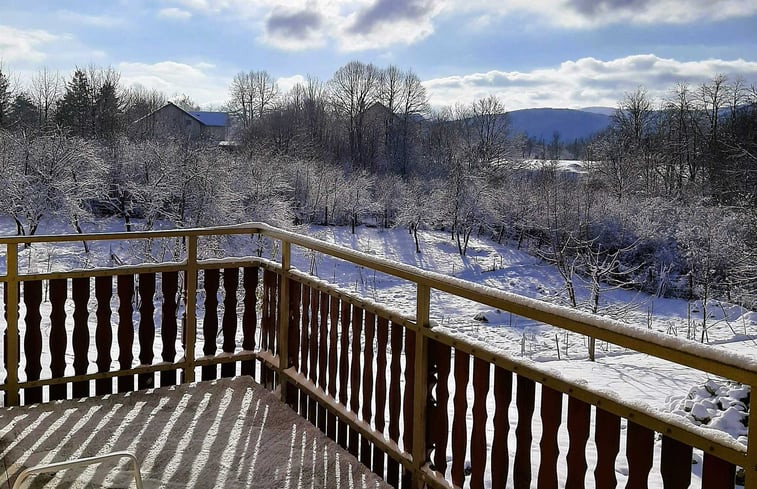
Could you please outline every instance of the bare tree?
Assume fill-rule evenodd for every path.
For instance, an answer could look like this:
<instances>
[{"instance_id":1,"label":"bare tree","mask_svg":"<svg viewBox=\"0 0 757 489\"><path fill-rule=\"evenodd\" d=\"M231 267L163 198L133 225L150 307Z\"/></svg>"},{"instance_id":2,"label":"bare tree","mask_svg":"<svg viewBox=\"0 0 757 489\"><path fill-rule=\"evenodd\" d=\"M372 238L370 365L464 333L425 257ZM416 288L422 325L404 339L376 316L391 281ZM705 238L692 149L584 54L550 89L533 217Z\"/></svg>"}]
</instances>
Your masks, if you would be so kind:
<instances>
[{"instance_id":1,"label":"bare tree","mask_svg":"<svg viewBox=\"0 0 757 489\"><path fill-rule=\"evenodd\" d=\"M63 93L64 84L58 72L49 71L46 67L40 70L32 77L31 82L30 93L33 101L39 112L38 117L39 127L43 129L52 125L57 105Z\"/></svg>"}]
</instances>

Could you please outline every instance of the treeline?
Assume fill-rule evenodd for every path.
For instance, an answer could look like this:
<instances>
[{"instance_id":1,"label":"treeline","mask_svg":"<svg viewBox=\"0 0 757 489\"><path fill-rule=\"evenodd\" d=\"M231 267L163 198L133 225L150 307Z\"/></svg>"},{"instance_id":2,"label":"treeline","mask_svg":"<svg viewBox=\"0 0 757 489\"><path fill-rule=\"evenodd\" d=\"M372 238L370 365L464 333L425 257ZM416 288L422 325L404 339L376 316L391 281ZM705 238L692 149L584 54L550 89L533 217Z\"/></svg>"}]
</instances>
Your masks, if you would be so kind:
<instances>
[{"instance_id":1,"label":"treeline","mask_svg":"<svg viewBox=\"0 0 757 489\"><path fill-rule=\"evenodd\" d=\"M262 220L281 225L301 224L402 226L416 236L416 251L424 251L417 230L443 229L463 256L473 232L518 245L555 264L565 280L564 299L571 304L599 310L601 292L611 286L634 287L658 294L702 299L703 307L719 296L755 308L757 229L757 96L753 87L720 77L696 87L678 84L664 100L653 100L642 88L620 101L611 127L579 150L586 155L580 171L566 171L554 161L527 162L534 143L509 130L504 103L492 95L468 105L431 109L423 86L413 71L354 62L339 68L328 82L311 77L284 93L266 71L241 72L232 80L226 109L235 121L232 151L181 140L140 140L127 137L130 123L162 105L168 97L158 92L120 85L116 71L90 68L77 70L68 82L42 70L26 89L0 85L0 176L10 189L0 196L0 208L15 220L19 234L33 234L42 218L56 216L81 231L81 221L98 214L122 217L125 229L148 228L163 220L182 227ZM548 150L552 158L579 149L561 147L556 138ZM588 282L591 298L576 297L577 281ZM173 101L189 109L196 108L186 96Z\"/></svg>"}]
</instances>

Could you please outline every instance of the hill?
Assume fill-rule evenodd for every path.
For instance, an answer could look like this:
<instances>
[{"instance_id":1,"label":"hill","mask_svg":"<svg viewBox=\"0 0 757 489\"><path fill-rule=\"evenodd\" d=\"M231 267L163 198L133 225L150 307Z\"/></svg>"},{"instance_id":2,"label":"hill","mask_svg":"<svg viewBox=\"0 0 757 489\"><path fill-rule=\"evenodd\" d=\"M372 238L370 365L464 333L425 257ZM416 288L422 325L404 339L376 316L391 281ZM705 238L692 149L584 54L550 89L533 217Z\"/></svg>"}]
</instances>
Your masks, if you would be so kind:
<instances>
[{"instance_id":1,"label":"hill","mask_svg":"<svg viewBox=\"0 0 757 489\"><path fill-rule=\"evenodd\" d=\"M608 127L611 121L610 115L581 110L569 109L537 108L535 109L525 109L512 111L508 113L510 121L511 132L515 134L524 133L531 138L551 140L555 132L559 133L561 141L568 142L582 138L587 138Z\"/></svg>"}]
</instances>

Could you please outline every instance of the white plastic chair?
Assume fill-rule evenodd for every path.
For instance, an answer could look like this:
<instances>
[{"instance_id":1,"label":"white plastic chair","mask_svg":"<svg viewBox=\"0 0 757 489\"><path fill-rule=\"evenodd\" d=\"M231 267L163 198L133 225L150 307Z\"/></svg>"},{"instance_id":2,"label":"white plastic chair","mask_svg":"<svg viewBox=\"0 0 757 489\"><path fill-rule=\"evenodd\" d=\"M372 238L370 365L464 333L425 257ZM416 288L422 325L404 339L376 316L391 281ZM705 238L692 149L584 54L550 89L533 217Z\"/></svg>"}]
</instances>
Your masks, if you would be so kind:
<instances>
[{"instance_id":1,"label":"white plastic chair","mask_svg":"<svg viewBox=\"0 0 757 489\"><path fill-rule=\"evenodd\" d=\"M139 465L135 456L129 452L121 451L123 452L115 452L105 455L83 458L69 461L47 464L43 464L36 466L27 468L20 472L11 489L19 489L24 481L29 477L38 474L56 472L66 469L97 464L109 460L117 460L123 458L129 458L132 464L137 489L143 489L141 474Z\"/></svg>"}]
</instances>

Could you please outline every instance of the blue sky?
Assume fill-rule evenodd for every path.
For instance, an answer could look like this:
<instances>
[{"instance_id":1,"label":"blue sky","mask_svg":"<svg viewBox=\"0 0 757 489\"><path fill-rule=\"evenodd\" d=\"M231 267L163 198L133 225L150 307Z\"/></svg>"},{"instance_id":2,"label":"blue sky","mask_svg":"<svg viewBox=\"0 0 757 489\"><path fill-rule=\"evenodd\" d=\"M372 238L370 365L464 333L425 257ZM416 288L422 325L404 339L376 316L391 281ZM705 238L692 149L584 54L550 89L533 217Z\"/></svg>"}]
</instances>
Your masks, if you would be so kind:
<instances>
[{"instance_id":1,"label":"blue sky","mask_svg":"<svg viewBox=\"0 0 757 489\"><path fill-rule=\"evenodd\" d=\"M354 0L97 0L22 1L0 0L0 60L22 88L40 68L59 71L67 79L75 66L111 66L120 72L123 84L138 83L163 90L169 96L183 92L204 106L218 106L225 101L230 81L238 71L267 70L285 90L308 74L327 81L341 65L355 59L385 67L390 64L412 69L423 81L435 106L469 101L491 94L499 95L507 108L614 106L623 95L643 85L654 98L663 98L678 80L695 86L719 74L742 79L748 84L757 84L757 0Z\"/></svg>"}]
</instances>

